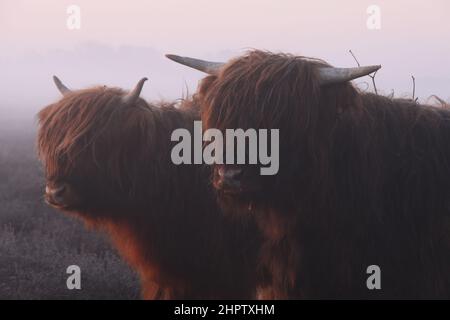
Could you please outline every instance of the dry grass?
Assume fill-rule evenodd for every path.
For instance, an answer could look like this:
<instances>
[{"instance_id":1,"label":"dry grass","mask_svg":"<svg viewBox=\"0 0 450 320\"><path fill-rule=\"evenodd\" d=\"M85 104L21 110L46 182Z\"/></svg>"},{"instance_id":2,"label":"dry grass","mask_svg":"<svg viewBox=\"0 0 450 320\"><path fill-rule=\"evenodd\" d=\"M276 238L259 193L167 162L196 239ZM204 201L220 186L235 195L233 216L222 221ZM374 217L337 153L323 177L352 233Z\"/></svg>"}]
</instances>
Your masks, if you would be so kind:
<instances>
[{"instance_id":1,"label":"dry grass","mask_svg":"<svg viewBox=\"0 0 450 320\"><path fill-rule=\"evenodd\" d=\"M19 134L2 130L0 134L0 299L139 299L139 285L137 276L120 258L105 236L85 229L79 221L65 216L46 206L42 200L43 179L39 164L35 157L33 133ZM67 290L66 285L66 268L73 263L81 267L81 290Z\"/></svg>"}]
</instances>

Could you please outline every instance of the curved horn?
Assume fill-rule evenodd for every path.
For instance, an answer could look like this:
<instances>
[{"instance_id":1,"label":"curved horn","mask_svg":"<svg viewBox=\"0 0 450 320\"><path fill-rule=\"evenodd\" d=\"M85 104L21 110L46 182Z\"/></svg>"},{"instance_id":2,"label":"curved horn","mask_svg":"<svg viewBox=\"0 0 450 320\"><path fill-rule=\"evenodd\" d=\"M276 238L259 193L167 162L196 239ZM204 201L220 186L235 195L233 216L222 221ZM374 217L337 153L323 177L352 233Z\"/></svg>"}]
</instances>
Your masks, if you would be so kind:
<instances>
[{"instance_id":1,"label":"curved horn","mask_svg":"<svg viewBox=\"0 0 450 320\"><path fill-rule=\"evenodd\" d=\"M341 68L327 67L323 67L319 69L319 73L321 84L329 84L340 83L348 81L368 75L380 69L382 65L375 65L373 66L367 66L351 68Z\"/></svg>"},{"instance_id":2,"label":"curved horn","mask_svg":"<svg viewBox=\"0 0 450 320\"><path fill-rule=\"evenodd\" d=\"M380 69L380 64L375 66L367 66L351 68L340 68L326 67L319 69L319 73L322 84L329 84L349 81L367 75ZM170 54L166 54L166 57L176 62L198 70L210 74L214 75L226 64L221 62L213 62Z\"/></svg>"},{"instance_id":3,"label":"curved horn","mask_svg":"<svg viewBox=\"0 0 450 320\"><path fill-rule=\"evenodd\" d=\"M53 80L56 86L62 95L65 95L71 92L71 90L67 88L57 76L53 76Z\"/></svg>"},{"instance_id":4,"label":"curved horn","mask_svg":"<svg viewBox=\"0 0 450 320\"><path fill-rule=\"evenodd\" d=\"M176 55L170 54L166 54L166 57L176 62L187 66L198 70L212 75L216 75L219 71L220 69L226 63L218 62L214 62L197 59L188 57L184 57Z\"/></svg>"},{"instance_id":5,"label":"curved horn","mask_svg":"<svg viewBox=\"0 0 450 320\"><path fill-rule=\"evenodd\" d=\"M145 77L140 80L132 91L123 97L123 102L126 104L134 104L137 100L139 97L142 90L144 83L149 79Z\"/></svg>"}]
</instances>

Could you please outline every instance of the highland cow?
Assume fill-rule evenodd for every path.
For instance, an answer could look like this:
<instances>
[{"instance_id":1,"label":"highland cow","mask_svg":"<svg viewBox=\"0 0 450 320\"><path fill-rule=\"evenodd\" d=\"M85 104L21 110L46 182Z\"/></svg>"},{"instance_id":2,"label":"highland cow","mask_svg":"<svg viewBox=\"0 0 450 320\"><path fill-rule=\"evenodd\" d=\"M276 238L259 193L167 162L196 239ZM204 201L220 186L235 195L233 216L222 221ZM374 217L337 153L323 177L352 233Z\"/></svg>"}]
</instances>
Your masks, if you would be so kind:
<instances>
[{"instance_id":1,"label":"highland cow","mask_svg":"<svg viewBox=\"0 0 450 320\"><path fill-rule=\"evenodd\" d=\"M172 131L177 128L186 128L192 130L194 120L199 118L198 109L191 100L184 100L179 108L172 104L151 105L138 96L146 79L142 79L130 94L118 88L98 87L83 90L71 91L55 76L55 83L63 95L61 100L48 106L39 113L38 149L40 158L44 165L47 184L45 198L48 203L59 210L79 217L90 226L108 232L119 252L141 276L143 297L149 299L214 299L218 298L249 299L255 297L256 258L258 235L257 229L251 224L236 224L225 216L219 207L210 184L210 169L206 166L177 166L171 162L170 153L173 144L170 139Z\"/></svg>"},{"instance_id":2,"label":"highland cow","mask_svg":"<svg viewBox=\"0 0 450 320\"><path fill-rule=\"evenodd\" d=\"M378 70L380 66L343 69L335 68L320 60L285 54L277 54L254 50L225 64L169 55L171 59L211 74L201 81L196 95L202 111L204 128L280 129L280 163L278 175L261 177L254 166L215 165L213 179L221 203L229 210L238 210L242 216L252 215L266 239L260 249L260 263L272 278L264 293L263 297L282 298L450 298L450 112L441 108L417 104L413 101L391 99L370 93L359 92L349 81ZM381 289L374 289L367 285L371 265L380 266Z\"/></svg>"}]
</instances>

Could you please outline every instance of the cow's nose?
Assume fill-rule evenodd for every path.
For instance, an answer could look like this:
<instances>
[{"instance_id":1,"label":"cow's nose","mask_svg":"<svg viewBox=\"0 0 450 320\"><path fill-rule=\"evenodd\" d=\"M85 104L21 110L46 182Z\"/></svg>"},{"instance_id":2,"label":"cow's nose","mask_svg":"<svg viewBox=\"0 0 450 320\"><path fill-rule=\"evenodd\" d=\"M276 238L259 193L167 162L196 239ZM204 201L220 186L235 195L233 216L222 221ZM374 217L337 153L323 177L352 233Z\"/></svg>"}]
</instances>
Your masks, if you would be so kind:
<instances>
[{"instance_id":1,"label":"cow's nose","mask_svg":"<svg viewBox=\"0 0 450 320\"><path fill-rule=\"evenodd\" d=\"M46 196L49 201L53 204L62 204L64 200L64 194L66 190L66 186L65 184L61 184L56 187L51 187L47 185L46 188Z\"/></svg>"},{"instance_id":2,"label":"cow's nose","mask_svg":"<svg viewBox=\"0 0 450 320\"><path fill-rule=\"evenodd\" d=\"M242 169L238 168L232 168L220 167L218 170L218 175L220 179L221 185L224 187L231 187L236 188L240 187L240 181L243 171Z\"/></svg>"}]
</instances>

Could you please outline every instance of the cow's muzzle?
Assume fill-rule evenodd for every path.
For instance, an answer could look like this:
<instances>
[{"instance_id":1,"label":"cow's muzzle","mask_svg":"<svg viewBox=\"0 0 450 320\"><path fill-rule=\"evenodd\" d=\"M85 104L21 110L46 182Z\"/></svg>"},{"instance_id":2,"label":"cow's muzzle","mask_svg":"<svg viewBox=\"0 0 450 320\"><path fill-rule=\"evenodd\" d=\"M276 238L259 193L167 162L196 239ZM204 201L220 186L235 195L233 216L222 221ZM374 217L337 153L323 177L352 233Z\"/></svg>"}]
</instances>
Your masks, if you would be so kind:
<instances>
[{"instance_id":1,"label":"cow's muzzle","mask_svg":"<svg viewBox=\"0 0 450 320\"><path fill-rule=\"evenodd\" d=\"M216 170L216 174L214 186L220 190L232 192L238 191L241 189L242 181L241 181L243 174L242 168L221 166Z\"/></svg>"},{"instance_id":2,"label":"cow's muzzle","mask_svg":"<svg viewBox=\"0 0 450 320\"><path fill-rule=\"evenodd\" d=\"M75 193L69 184L65 183L60 183L56 184L47 184L45 190L45 199L48 204L54 207L64 209L69 208L75 206L79 204L79 197Z\"/></svg>"}]
</instances>

